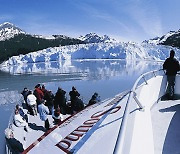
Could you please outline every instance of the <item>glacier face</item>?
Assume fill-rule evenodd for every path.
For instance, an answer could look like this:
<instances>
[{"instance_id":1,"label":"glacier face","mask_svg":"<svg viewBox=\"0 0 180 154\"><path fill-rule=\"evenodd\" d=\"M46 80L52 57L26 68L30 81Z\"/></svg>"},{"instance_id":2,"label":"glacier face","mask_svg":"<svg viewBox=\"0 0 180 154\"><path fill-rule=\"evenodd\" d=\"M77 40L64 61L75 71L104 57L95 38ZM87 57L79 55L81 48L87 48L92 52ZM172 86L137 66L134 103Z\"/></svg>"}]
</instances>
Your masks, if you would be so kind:
<instances>
[{"instance_id":1,"label":"glacier face","mask_svg":"<svg viewBox=\"0 0 180 154\"><path fill-rule=\"evenodd\" d=\"M108 79L109 77L120 76L125 76L135 74L139 74L139 75L146 71L151 70L157 70L162 68L162 62L158 61L145 61L141 60L139 61L112 59L107 60L101 59L97 60L91 59L82 59L80 60L73 60L69 61L65 60L59 61L44 62L38 63L28 63L21 65L10 66L1 68L4 72L7 72L14 75L28 74L49 75L57 75L61 74L61 76L66 76L70 75L76 77L87 80L90 79Z\"/></svg>"},{"instance_id":2,"label":"glacier face","mask_svg":"<svg viewBox=\"0 0 180 154\"><path fill-rule=\"evenodd\" d=\"M144 43L140 44L134 43L126 43L120 42L122 43L94 43L75 45L56 47L44 49L36 52L32 52L25 55L14 56L9 58L9 59L1 64L0 67L6 67L10 65L17 65L27 63L49 62L52 61L70 60L85 59L116 59L137 60L164 60L169 56L169 52L172 48L167 46L159 45ZM180 56L180 50L176 48L173 48L175 50L177 58L179 58Z\"/></svg>"}]
</instances>

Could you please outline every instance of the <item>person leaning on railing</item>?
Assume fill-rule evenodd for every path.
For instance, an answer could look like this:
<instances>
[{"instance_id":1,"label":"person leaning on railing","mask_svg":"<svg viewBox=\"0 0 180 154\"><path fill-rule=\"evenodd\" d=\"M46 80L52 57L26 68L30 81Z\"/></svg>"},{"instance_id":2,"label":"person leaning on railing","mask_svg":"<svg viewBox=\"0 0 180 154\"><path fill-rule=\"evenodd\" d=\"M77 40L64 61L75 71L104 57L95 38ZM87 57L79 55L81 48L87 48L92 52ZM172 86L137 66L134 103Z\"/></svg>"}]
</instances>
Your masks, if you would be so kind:
<instances>
[{"instance_id":1,"label":"person leaning on railing","mask_svg":"<svg viewBox=\"0 0 180 154\"><path fill-rule=\"evenodd\" d=\"M166 91L166 92L168 99L173 99L174 97L174 93L175 79L177 72L180 71L180 67L179 63L175 57L174 59L175 54L174 50L171 50L170 53L170 57L166 59L163 65L163 70L166 70L167 79L168 85Z\"/></svg>"},{"instance_id":2,"label":"person leaning on railing","mask_svg":"<svg viewBox=\"0 0 180 154\"><path fill-rule=\"evenodd\" d=\"M6 128L5 131L5 135L7 142L10 147L12 153L14 154L23 152L24 150L22 143L18 141L18 140L14 138L14 135L12 130L8 128Z\"/></svg>"},{"instance_id":3,"label":"person leaning on railing","mask_svg":"<svg viewBox=\"0 0 180 154\"><path fill-rule=\"evenodd\" d=\"M26 122L28 122L28 118L27 113L26 115L22 108L19 104L17 104L15 110L16 108L19 112L19 113L24 120L26 120Z\"/></svg>"},{"instance_id":4,"label":"person leaning on railing","mask_svg":"<svg viewBox=\"0 0 180 154\"><path fill-rule=\"evenodd\" d=\"M28 124L24 118L23 120L23 117L19 114L19 110L15 109L14 122L15 126L20 127L24 127L27 132L30 132L31 130L28 125Z\"/></svg>"}]
</instances>

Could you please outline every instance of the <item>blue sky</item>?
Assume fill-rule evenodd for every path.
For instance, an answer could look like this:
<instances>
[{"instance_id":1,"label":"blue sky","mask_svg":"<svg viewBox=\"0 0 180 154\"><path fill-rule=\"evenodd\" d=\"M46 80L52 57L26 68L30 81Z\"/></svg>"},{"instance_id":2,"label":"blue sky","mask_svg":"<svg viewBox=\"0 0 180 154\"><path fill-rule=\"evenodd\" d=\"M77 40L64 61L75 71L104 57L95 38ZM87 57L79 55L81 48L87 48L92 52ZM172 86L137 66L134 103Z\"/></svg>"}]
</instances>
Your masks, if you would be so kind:
<instances>
[{"instance_id":1,"label":"blue sky","mask_svg":"<svg viewBox=\"0 0 180 154\"><path fill-rule=\"evenodd\" d=\"M180 7L180 0L0 0L0 24L4 22L10 22L14 24L23 30L29 33L34 34L48 35L57 34L68 35L66 36L77 37L92 32L102 35L106 34L116 39L124 41L135 41L140 42L146 39L153 38L157 36L161 36L172 30L175 31L180 29L180 22L179 18L180 12L179 5Z\"/></svg>"}]
</instances>

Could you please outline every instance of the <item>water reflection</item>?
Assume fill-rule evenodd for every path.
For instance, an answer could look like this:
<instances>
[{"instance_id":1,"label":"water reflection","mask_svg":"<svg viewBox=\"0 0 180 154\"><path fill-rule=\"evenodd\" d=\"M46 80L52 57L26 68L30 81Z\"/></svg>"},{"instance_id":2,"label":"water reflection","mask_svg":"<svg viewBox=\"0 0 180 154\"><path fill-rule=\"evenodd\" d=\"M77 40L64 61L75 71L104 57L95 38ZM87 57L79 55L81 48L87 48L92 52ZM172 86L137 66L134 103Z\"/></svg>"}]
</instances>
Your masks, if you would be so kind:
<instances>
[{"instance_id":1,"label":"water reflection","mask_svg":"<svg viewBox=\"0 0 180 154\"><path fill-rule=\"evenodd\" d=\"M55 93L59 85L68 92L70 91L72 86L76 86L79 90L82 95L87 101L95 91L99 92L103 99L110 97L112 97L122 91L130 89L139 75L143 73L151 70L155 70L161 68L162 64L161 62L139 61L112 60L111 60L81 60L77 61L64 61L60 62L40 63L34 63L28 64L21 66L17 66L11 67L4 69L6 71L10 73L0 72L0 91L18 90L20 93L25 86L32 90L37 83L41 83L46 85L48 89L51 89Z\"/></svg>"},{"instance_id":2,"label":"water reflection","mask_svg":"<svg viewBox=\"0 0 180 154\"><path fill-rule=\"evenodd\" d=\"M135 61L115 60L85 60L73 61L69 61L65 60L67 61L56 62L40 63L33 63L15 66L11 66L7 68L3 68L2 70L14 75L21 74L66 74L79 73L84 74L84 77L90 79L102 79L106 78L107 79L113 76L125 75L140 74L146 71L161 68L161 62Z\"/></svg>"}]
</instances>

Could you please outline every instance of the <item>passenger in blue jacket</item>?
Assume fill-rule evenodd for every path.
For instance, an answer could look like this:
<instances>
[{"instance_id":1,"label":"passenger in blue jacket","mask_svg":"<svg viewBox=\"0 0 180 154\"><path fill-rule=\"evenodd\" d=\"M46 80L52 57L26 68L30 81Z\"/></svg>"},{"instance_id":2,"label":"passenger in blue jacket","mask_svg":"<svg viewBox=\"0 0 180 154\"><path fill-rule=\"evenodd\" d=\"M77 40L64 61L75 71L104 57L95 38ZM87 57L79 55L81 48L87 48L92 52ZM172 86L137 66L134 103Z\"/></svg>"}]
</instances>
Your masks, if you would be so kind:
<instances>
[{"instance_id":1,"label":"passenger in blue jacket","mask_svg":"<svg viewBox=\"0 0 180 154\"><path fill-rule=\"evenodd\" d=\"M174 50L171 50L170 53L170 57L166 59L163 65L163 70L166 70L167 79L168 85L166 91L166 93L169 99L173 99L174 95L174 94L175 78L177 73L180 69L180 66L178 61L174 58L175 54Z\"/></svg>"},{"instance_id":2,"label":"passenger in blue jacket","mask_svg":"<svg viewBox=\"0 0 180 154\"><path fill-rule=\"evenodd\" d=\"M47 115L49 114L49 110L47 106L45 106L45 100L41 101L41 104L38 105L38 110L40 117L41 120L45 122L45 126L46 130L49 130L49 121Z\"/></svg>"}]
</instances>

